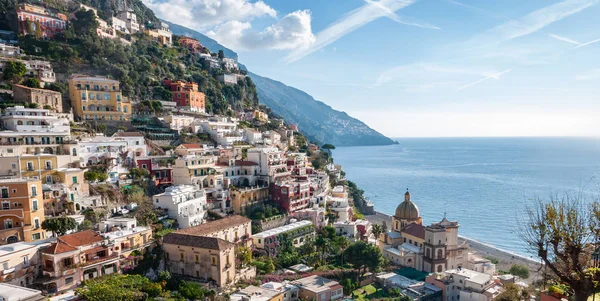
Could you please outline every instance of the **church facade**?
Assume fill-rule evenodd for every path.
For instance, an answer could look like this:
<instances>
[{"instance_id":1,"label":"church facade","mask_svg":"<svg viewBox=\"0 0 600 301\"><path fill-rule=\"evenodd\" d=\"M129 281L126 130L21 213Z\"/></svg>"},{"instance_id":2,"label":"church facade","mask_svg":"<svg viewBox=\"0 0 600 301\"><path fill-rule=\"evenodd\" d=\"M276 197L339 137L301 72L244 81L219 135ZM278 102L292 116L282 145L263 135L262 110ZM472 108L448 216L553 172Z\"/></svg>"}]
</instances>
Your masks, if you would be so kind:
<instances>
[{"instance_id":1,"label":"church facade","mask_svg":"<svg viewBox=\"0 0 600 301\"><path fill-rule=\"evenodd\" d=\"M462 268L466 264L468 257L468 247L465 242L459 245L458 238L459 223L455 221L450 221L445 217L439 222L424 227L418 206L411 201L408 190L404 196L404 201L399 204L392 219L392 230L385 233L384 240L380 244L383 256L396 264L426 272L441 272L450 269Z\"/></svg>"}]
</instances>

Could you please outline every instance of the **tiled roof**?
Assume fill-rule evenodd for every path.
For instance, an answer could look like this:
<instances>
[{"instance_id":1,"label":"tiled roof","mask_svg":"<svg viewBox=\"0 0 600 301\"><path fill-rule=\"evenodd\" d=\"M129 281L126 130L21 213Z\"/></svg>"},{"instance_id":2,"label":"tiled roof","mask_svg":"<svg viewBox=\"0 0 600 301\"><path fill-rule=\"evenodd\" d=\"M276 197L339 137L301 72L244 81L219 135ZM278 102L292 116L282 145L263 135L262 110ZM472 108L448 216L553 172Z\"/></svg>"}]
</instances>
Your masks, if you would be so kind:
<instances>
[{"instance_id":1,"label":"tiled roof","mask_svg":"<svg viewBox=\"0 0 600 301\"><path fill-rule=\"evenodd\" d=\"M53 243L47 248L42 251L42 253L49 254L57 254L74 251L78 250L77 248L73 247L61 242L56 242L58 243Z\"/></svg>"},{"instance_id":2,"label":"tiled roof","mask_svg":"<svg viewBox=\"0 0 600 301\"><path fill-rule=\"evenodd\" d=\"M97 233L92 230L87 230L79 232L63 236L58 238L58 241L64 243L68 244L70 246L75 247L93 244L94 243L103 241L104 237Z\"/></svg>"},{"instance_id":3,"label":"tiled roof","mask_svg":"<svg viewBox=\"0 0 600 301\"><path fill-rule=\"evenodd\" d=\"M213 237L199 236L177 233L168 233L163 239L163 244L168 244L194 247L206 249L219 250L224 250L232 248L236 245L225 240Z\"/></svg>"},{"instance_id":4,"label":"tiled roof","mask_svg":"<svg viewBox=\"0 0 600 301\"><path fill-rule=\"evenodd\" d=\"M198 144L180 144L183 146L188 149L190 149L203 148Z\"/></svg>"},{"instance_id":5,"label":"tiled roof","mask_svg":"<svg viewBox=\"0 0 600 301\"><path fill-rule=\"evenodd\" d=\"M257 166L258 164L254 162L250 161L236 160L235 163L236 166Z\"/></svg>"},{"instance_id":6,"label":"tiled roof","mask_svg":"<svg viewBox=\"0 0 600 301\"><path fill-rule=\"evenodd\" d=\"M413 223L406 226L406 228L401 232L420 238L424 239L425 231L425 227L421 224Z\"/></svg>"},{"instance_id":7,"label":"tiled roof","mask_svg":"<svg viewBox=\"0 0 600 301\"><path fill-rule=\"evenodd\" d=\"M144 135L140 132L118 132L113 135L116 137L144 137Z\"/></svg>"},{"instance_id":8,"label":"tiled roof","mask_svg":"<svg viewBox=\"0 0 600 301\"><path fill-rule=\"evenodd\" d=\"M247 223L251 223L251 220L247 218L240 215L234 215L213 221L193 227L183 229L176 231L176 233L183 234L198 236L203 236L210 235L215 232Z\"/></svg>"}]
</instances>

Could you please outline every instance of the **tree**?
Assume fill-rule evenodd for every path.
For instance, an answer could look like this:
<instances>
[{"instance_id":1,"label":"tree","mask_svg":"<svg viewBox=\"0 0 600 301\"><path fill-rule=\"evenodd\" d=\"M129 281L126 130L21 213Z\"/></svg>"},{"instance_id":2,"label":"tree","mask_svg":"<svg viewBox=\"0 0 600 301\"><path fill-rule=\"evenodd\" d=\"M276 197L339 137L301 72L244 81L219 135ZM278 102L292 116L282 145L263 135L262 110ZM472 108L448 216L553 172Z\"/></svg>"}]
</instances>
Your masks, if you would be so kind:
<instances>
[{"instance_id":1,"label":"tree","mask_svg":"<svg viewBox=\"0 0 600 301\"><path fill-rule=\"evenodd\" d=\"M493 300L500 301L508 301L521 300L521 296L519 288L516 285L509 283L504 286L505 290L500 294Z\"/></svg>"},{"instance_id":2,"label":"tree","mask_svg":"<svg viewBox=\"0 0 600 301\"><path fill-rule=\"evenodd\" d=\"M334 150L336 147L334 145L330 144L325 144L320 148L327 150Z\"/></svg>"},{"instance_id":3,"label":"tree","mask_svg":"<svg viewBox=\"0 0 600 301\"><path fill-rule=\"evenodd\" d=\"M19 61L7 61L4 68L3 73L4 80L10 81L11 80L17 80L21 78L27 71L27 69L25 64Z\"/></svg>"},{"instance_id":4,"label":"tree","mask_svg":"<svg viewBox=\"0 0 600 301\"><path fill-rule=\"evenodd\" d=\"M80 224L79 229L82 230L86 230L93 229L94 227L93 223L89 220L86 219Z\"/></svg>"},{"instance_id":5,"label":"tree","mask_svg":"<svg viewBox=\"0 0 600 301\"><path fill-rule=\"evenodd\" d=\"M380 266L383 262L383 258L380 249L372 244L368 244L362 241L359 241L352 244L345 250L344 255L348 263L352 264L354 268L358 273L359 277L362 269L364 274L368 269L372 271L376 271Z\"/></svg>"},{"instance_id":6,"label":"tree","mask_svg":"<svg viewBox=\"0 0 600 301\"><path fill-rule=\"evenodd\" d=\"M129 172L130 177L135 180L136 179L141 179L149 177L150 174L148 170L147 169L139 168L131 168Z\"/></svg>"},{"instance_id":7,"label":"tree","mask_svg":"<svg viewBox=\"0 0 600 301\"><path fill-rule=\"evenodd\" d=\"M600 240L600 202L596 200L591 201L581 200L582 196L574 197L567 194L561 199L554 197L548 202L539 199L533 206L527 210L528 215L526 220L521 223L519 234L531 251L536 252L546 266L557 277L559 281L568 285L574 293L574 301L585 301L595 290L595 285L600 279L598 269L590 267L591 254Z\"/></svg>"},{"instance_id":8,"label":"tree","mask_svg":"<svg viewBox=\"0 0 600 301\"><path fill-rule=\"evenodd\" d=\"M224 57L224 52L223 50L219 50L218 53L218 58L222 60L225 56Z\"/></svg>"},{"instance_id":9,"label":"tree","mask_svg":"<svg viewBox=\"0 0 600 301\"><path fill-rule=\"evenodd\" d=\"M377 240L379 240L381 234L384 233L382 225L378 224L374 224L372 227L372 232L376 239Z\"/></svg>"},{"instance_id":10,"label":"tree","mask_svg":"<svg viewBox=\"0 0 600 301\"><path fill-rule=\"evenodd\" d=\"M207 291L199 284L194 282L190 282L182 281L180 285L179 286L178 290L181 295L187 299L192 300L202 300L204 296Z\"/></svg>"},{"instance_id":11,"label":"tree","mask_svg":"<svg viewBox=\"0 0 600 301\"><path fill-rule=\"evenodd\" d=\"M99 124L96 126L96 130L101 133L105 133L107 129L107 126L103 124Z\"/></svg>"},{"instance_id":12,"label":"tree","mask_svg":"<svg viewBox=\"0 0 600 301\"><path fill-rule=\"evenodd\" d=\"M99 23L96 18L96 16L92 10L86 10L82 8L75 13L75 18L71 20L72 26L74 30L76 35L96 35L96 30L99 25Z\"/></svg>"},{"instance_id":13,"label":"tree","mask_svg":"<svg viewBox=\"0 0 600 301\"><path fill-rule=\"evenodd\" d=\"M85 286L81 288L76 289L76 295L84 300L91 301L116 300L125 300L138 301L146 300L150 297L154 298L163 290L158 283L153 283L146 277L139 275L125 275L113 274L110 275L85 281Z\"/></svg>"},{"instance_id":14,"label":"tree","mask_svg":"<svg viewBox=\"0 0 600 301\"><path fill-rule=\"evenodd\" d=\"M35 78L28 78L22 82L22 85L32 88L41 88L41 83L39 79Z\"/></svg>"},{"instance_id":15,"label":"tree","mask_svg":"<svg viewBox=\"0 0 600 301\"><path fill-rule=\"evenodd\" d=\"M59 217L47 219L42 222L42 229L53 232L53 236L61 236L65 234L69 231L75 229L77 226L75 219L68 217Z\"/></svg>"},{"instance_id":16,"label":"tree","mask_svg":"<svg viewBox=\"0 0 600 301\"><path fill-rule=\"evenodd\" d=\"M270 258L267 258L264 269L265 273L268 274L273 273L275 270L275 266L273 262Z\"/></svg>"},{"instance_id":17,"label":"tree","mask_svg":"<svg viewBox=\"0 0 600 301\"><path fill-rule=\"evenodd\" d=\"M152 90L152 94L153 98L165 101L172 101L172 92L162 86L154 86Z\"/></svg>"},{"instance_id":18,"label":"tree","mask_svg":"<svg viewBox=\"0 0 600 301\"><path fill-rule=\"evenodd\" d=\"M510 274L518 276L524 279L530 278L529 277L529 269L527 266L518 264L514 264L510 267L509 272Z\"/></svg>"},{"instance_id":19,"label":"tree","mask_svg":"<svg viewBox=\"0 0 600 301\"><path fill-rule=\"evenodd\" d=\"M252 252L250 248L248 247L237 247L235 251L236 255L236 259L240 262L240 266L244 266L252 262Z\"/></svg>"}]
</instances>

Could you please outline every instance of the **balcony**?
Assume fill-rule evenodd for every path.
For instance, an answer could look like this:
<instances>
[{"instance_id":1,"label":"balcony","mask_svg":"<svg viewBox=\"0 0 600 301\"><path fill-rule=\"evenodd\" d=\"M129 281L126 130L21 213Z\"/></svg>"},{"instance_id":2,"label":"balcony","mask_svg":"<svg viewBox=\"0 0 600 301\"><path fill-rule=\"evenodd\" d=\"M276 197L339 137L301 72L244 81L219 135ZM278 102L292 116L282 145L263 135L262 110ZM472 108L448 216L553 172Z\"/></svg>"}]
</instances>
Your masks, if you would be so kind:
<instances>
[{"instance_id":1,"label":"balcony","mask_svg":"<svg viewBox=\"0 0 600 301\"><path fill-rule=\"evenodd\" d=\"M2 270L0 274L1 275L6 275L12 273L16 272L15 271L15 268L13 267L14 268L6 269Z\"/></svg>"}]
</instances>

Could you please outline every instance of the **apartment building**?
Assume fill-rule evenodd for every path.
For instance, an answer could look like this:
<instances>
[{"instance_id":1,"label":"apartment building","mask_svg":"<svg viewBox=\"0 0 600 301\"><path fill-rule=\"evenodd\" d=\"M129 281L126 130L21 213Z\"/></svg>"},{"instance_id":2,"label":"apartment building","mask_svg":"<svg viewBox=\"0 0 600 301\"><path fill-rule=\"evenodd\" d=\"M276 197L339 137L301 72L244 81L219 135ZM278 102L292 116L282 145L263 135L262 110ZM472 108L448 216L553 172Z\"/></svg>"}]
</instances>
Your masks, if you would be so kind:
<instances>
[{"instance_id":1,"label":"apartment building","mask_svg":"<svg viewBox=\"0 0 600 301\"><path fill-rule=\"evenodd\" d=\"M196 118L192 116L182 115L168 115L164 117L165 122L169 123L170 128L179 132L185 129L188 129L196 119Z\"/></svg>"},{"instance_id":2,"label":"apartment building","mask_svg":"<svg viewBox=\"0 0 600 301\"><path fill-rule=\"evenodd\" d=\"M202 46L198 40L188 37L181 37L178 41L180 45L189 49L191 53L198 54L203 52L205 48Z\"/></svg>"},{"instance_id":3,"label":"apartment building","mask_svg":"<svg viewBox=\"0 0 600 301\"><path fill-rule=\"evenodd\" d=\"M35 78L39 80L42 87L43 87L48 83L52 83L56 81L56 76L54 72L51 64L49 61L39 60L29 59L31 60L25 60L10 58L6 58L2 57L0 60L0 71L4 69L5 66L8 61L17 61L22 63L25 65L27 72L23 75L30 77Z\"/></svg>"},{"instance_id":4,"label":"apartment building","mask_svg":"<svg viewBox=\"0 0 600 301\"><path fill-rule=\"evenodd\" d=\"M459 268L459 269L448 270L442 273L432 274L426 278L426 282L435 286L441 289L443 293L442 300L490 301L496 298L503 290L502 285L494 280L491 275L486 274L466 269Z\"/></svg>"},{"instance_id":5,"label":"apartment building","mask_svg":"<svg viewBox=\"0 0 600 301\"><path fill-rule=\"evenodd\" d=\"M158 28L145 30L144 32L157 42L162 45L169 47L172 46L172 33L169 28L169 25L161 21Z\"/></svg>"},{"instance_id":6,"label":"apartment building","mask_svg":"<svg viewBox=\"0 0 600 301\"><path fill-rule=\"evenodd\" d=\"M190 228L178 230L177 233L199 236L215 237L229 242L243 245L250 246L252 242L251 237L251 220L240 215L231 215L233 216L228 216L221 219L212 221Z\"/></svg>"},{"instance_id":7,"label":"apartment building","mask_svg":"<svg viewBox=\"0 0 600 301\"><path fill-rule=\"evenodd\" d=\"M19 34L23 35L32 34L39 38L48 39L53 38L56 33L64 31L66 29L67 21L67 16L61 13L57 13L43 7L27 4L20 4L17 9L16 12L18 20Z\"/></svg>"},{"instance_id":8,"label":"apartment building","mask_svg":"<svg viewBox=\"0 0 600 301\"><path fill-rule=\"evenodd\" d=\"M164 193L158 194L153 196L154 203L154 207L158 209L164 209L168 211L169 218L176 219L179 228L187 228L199 225L203 223L206 217L208 207L207 206L207 199L204 190L201 190L192 185L179 185L166 188Z\"/></svg>"},{"instance_id":9,"label":"apartment building","mask_svg":"<svg viewBox=\"0 0 600 301\"><path fill-rule=\"evenodd\" d=\"M40 180L28 179L0 179L0 200L2 208L0 212L0 244L7 244L22 241L28 242L45 239L45 231L41 229L41 225L45 218L42 194L42 184Z\"/></svg>"},{"instance_id":10,"label":"apartment building","mask_svg":"<svg viewBox=\"0 0 600 301\"><path fill-rule=\"evenodd\" d=\"M151 250L154 245L154 240L151 227L137 225L137 222L135 218L112 218L100 223L99 224L100 235L107 239L109 244L120 259L119 264L120 269L126 269L135 267L135 262L131 257L132 252L137 251L145 253Z\"/></svg>"},{"instance_id":11,"label":"apartment building","mask_svg":"<svg viewBox=\"0 0 600 301\"><path fill-rule=\"evenodd\" d=\"M259 174L262 176L268 177L270 182L275 182L277 179L284 178L291 176L291 172L287 168L287 159L285 152L275 147L263 147L259 148L254 148L248 149L247 154L248 160L257 163L260 168Z\"/></svg>"},{"instance_id":12,"label":"apartment building","mask_svg":"<svg viewBox=\"0 0 600 301\"><path fill-rule=\"evenodd\" d=\"M297 179L294 180L282 181L270 184L270 188L271 198L273 202L277 203L281 208L287 212L294 212L298 210L309 208L311 206L310 197L310 186L308 181Z\"/></svg>"},{"instance_id":13,"label":"apartment building","mask_svg":"<svg viewBox=\"0 0 600 301\"><path fill-rule=\"evenodd\" d=\"M205 282L212 282L220 287L224 287L234 283L236 277L235 254L235 244L217 237L199 236L174 232L166 235L163 239L162 243L166 258L166 265L168 270L175 275L192 277Z\"/></svg>"},{"instance_id":14,"label":"apartment building","mask_svg":"<svg viewBox=\"0 0 600 301\"><path fill-rule=\"evenodd\" d=\"M242 160L236 160L231 158L225 157L226 158L220 157L220 161L215 164L215 169L223 174L225 178L229 179L232 185L239 187L249 187L259 185L259 166L255 162Z\"/></svg>"},{"instance_id":15,"label":"apartment building","mask_svg":"<svg viewBox=\"0 0 600 301\"><path fill-rule=\"evenodd\" d=\"M312 222L308 220L303 220L262 232L252 235L254 246L258 249L262 249L266 250L269 256L273 257L277 256L279 246L281 242L282 234L286 234L291 241L294 247L298 247L304 244L307 239L315 236L315 228Z\"/></svg>"},{"instance_id":16,"label":"apartment building","mask_svg":"<svg viewBox=\"0 0 600 301\"><path fill-rule=\"evenodd\" d=\"M38 249L47 247L50 244L42 241L37 241L35 242L19 242L0 246L0 282L8 284L23 286L28 286L32 284L34 280L38 275L38 269L41 264Z\"/></svg>"},{"instance_id":17,"label":"apartment building","mask_svg":"<svg viewBox=\"0 0 600 301\"><path fill-rule=\"evenodd\" d=\"M55 112L63 112L62 99L62 93L50 90L33 88L21 85L13 84L13 94L15 102L33 103L37 104L39 108L49 109Z\"/></svg>"},{"instance_id":18,"label":"apartment building","mask_svg":"<svg viewBox=\"0 0 600 301\"><path fill-rule=\"evenodd\" d=\"M250 285L230 295L230 301L283 301L283 292L277 290L273 290L261 287Z\"/></svg>"},{"instance_id":19,"label":"apartment building","mask_svg":"<svg viewBox=\"0 0 600 301\"><path fill-rule=\"evenodd\" d=\"M133 12L134 11L130 9L121 12L116 16L118 17L113 17L113 20L116 19L120 20L124 22L124 26L129 33L131 34L136 33L140 31L140 26L137 20L137 15Z\"/></svg>"},{"instance_id":20,"label":"apartment building","mask_svg":"<svg viewBox=\"0 0 600 301\"><path fill-rule=\"evenodd\" d=\"M234 213L239 214L243 213L248 206L254 206L265 202L270 199L269 188L268 186L250 186L248 187L236 187L231 190L230 194L232 202L232 206Z\"/></svg>"},{"instance_id":21,"label":"apartment building","mask_svg":"<svg viewBox=\"0 0 600 301\"><path fill-rule=\"evenodd\" d=\"M163 82L171 91L173 95L172 100L177 103L177 108L185 109L194 112L205 112L205 107L206 97L204 93L198 91L198 84L193 82L173 81L168 79Z\"/></svg>"},{"instance_id":22,"label":"apartment building","mask_svg":"<svg viewBox=\"0 0 600 301\"><path fill-rule=\"evenodd\" d=\"M325 278L315 275L303 278L291 282L291 284L297 286L299 289L299 299L304 300L315 300L324 301L337 300L343 298L343 287L336 281Z\"/></svg>"},{"instance_id":23,"label":"apartment building","mask_svg":"<svg viewBox=\"0 0 600 301\"><path fill-rule=\"evenodd\" d=\"M99 76L77 75L73 75L68 79L69 91L69 96L74 113L79 118L85 120L112 120L117 121L130 120L132 109L130 101L122 95L122 91L118 81Z\"/></svg>"},{"instance_id":24,"label":"apartment building","mask_svg":"<svg viewBox=\"0 0 600 301\"><path fill-rule=\"evenodd\" d=\"M45 277L43 281L44 288L50 293L53 293L75 288L83 281L119 272L119 264L120 260L118 251L115 250L110 242L101 235L91 230L82 231L58 237L56 242L52 243L48 248L41 250L42 270Z\"/></svg>"}]
</instances>

